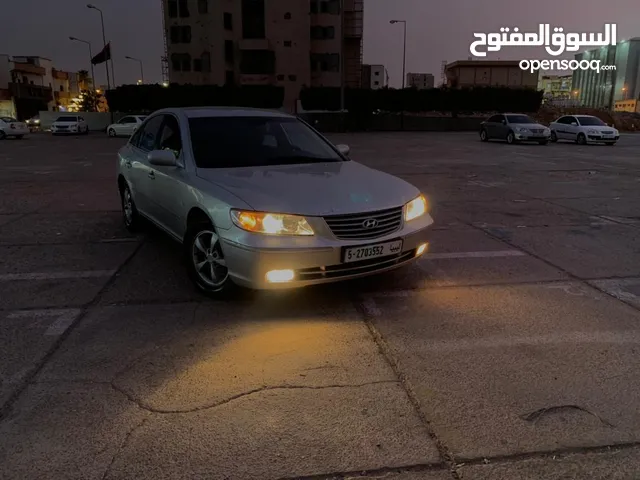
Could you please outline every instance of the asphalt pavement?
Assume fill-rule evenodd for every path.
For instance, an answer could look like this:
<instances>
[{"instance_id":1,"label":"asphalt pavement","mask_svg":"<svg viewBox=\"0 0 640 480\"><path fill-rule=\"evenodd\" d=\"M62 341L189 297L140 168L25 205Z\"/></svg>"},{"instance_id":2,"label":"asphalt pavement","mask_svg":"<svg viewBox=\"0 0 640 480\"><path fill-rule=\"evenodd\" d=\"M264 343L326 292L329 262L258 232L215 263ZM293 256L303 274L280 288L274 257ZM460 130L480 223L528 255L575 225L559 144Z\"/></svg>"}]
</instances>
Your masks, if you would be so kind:
<instances>
[{"instance_id":1,"label":"asphalt pavement","mask_svg":"<svg viewBox=\"0 0 640 480\"><path fill-rule=\"evenodd\" d=\"M381 478L397 480L492 479L638 479L640 470L640 136L624 135L617 146L513 145L498 142L482 143L474 133L407 133L332 134L332 141L351 145L353 159L402 177L427 194L435 222L429 251L418 263L393 273L358 281L289 292L249 293L231 302L215 302L196 293L181 266L178 246L153 228L133 237L122 226L115 173L116 152L125 141L99 135L63 138L40 134L0 143L0 479L190 479Z\"/></svg>"}]
</instances>

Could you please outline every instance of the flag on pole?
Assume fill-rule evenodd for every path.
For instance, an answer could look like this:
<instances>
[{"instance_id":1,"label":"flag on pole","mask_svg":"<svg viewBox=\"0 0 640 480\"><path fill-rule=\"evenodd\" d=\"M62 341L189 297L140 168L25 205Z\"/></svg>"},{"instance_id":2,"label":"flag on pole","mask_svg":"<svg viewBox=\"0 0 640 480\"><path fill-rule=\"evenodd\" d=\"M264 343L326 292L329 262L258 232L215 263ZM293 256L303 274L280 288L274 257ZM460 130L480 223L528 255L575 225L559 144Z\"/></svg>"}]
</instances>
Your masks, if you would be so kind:
<instances>
[{"instance_id":1,"label":"flag on pole","mask_svg":"<svg viewBox=\"0 0 640 480\"><path fill-rule=\"evenodd\" d=\"M111 53L110 42L105 45L105 46L102 51L93 57L91 61L92 64L95 65L103 63L111 59Z\"/></svg>"}]
</instances>

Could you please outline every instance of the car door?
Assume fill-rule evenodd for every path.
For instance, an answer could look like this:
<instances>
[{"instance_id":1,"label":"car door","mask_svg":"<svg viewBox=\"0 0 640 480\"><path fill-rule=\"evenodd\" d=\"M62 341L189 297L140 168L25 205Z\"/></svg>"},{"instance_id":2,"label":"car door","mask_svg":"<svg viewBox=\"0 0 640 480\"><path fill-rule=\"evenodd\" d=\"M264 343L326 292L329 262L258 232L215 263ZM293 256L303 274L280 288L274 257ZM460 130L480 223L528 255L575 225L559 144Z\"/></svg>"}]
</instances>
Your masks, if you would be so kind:
<instances>
[{"instance_id":1,"label":"car door","mask_svg":"<svg viewBox=\"0 0 640 480\"><path fill-rule=\"evenodd\" d=\"M156 221L153 209L153 203L151 197L153 195L152 174L153 171L147 157L149 152L157 148L160 132L163 120L163 115L158 115L149 119L142 127L138 134L131 138L126 148L127 156L125 163L126 177L129 182L136 206L140 212Z\"/></svg>"},{"instance_id":2,"label":"car door","mask_svg":"<svg viewBox=\"0 0 640 480\"><path fill-rule=\"evenodd\" d=\"M559 118L553 123L552 128L555 132L558 139L567 139L568 131L567 133L567 128L569 121L569 117L565 116Z\"/></svg>"},{"instance_id":3,"label":"car door","mask_svg":"<svg viewBox=\"0 0 640 480\"><path fill-rule=\"evenodd\" d=\"M129 116L125 116L113 125L113 129L115 130L117 136L126 136L128 135L127 128L128 124L130 121L131 117Z\"/></svg>"},{"instance_id":4,"label":"car door","mask_svg":"<svg viewBox=\"0 0 640 480\"><path fill-rule=\"evenodd\" d=\"M565 135L565 139L575 141L580 130L578 121L575 117L571 116L567 116L565 121L566 125L564 125Z\"/></svg>"},{"instance_id":5,"label":"car door","mask_svg":"<svg viewBox=\"0 0 640 480\"><path fill-rule=\"evenodd\" d=\"M492 136L499 139L506 139L509 128L506 117L505 115L497 115L498 119L495 125L495 132Z\"/></svg>"},{"instance_id":6,"label":"car door","mask_svg":"<svg viewBox=\"0 0 640 480\"><path fill-rule=\"evenodd\" d=\"M182 132L177 117L172 114L164 114L164 119L161 127L157 149L173 151L180 165L171 167L165 166L151 166L151 186L154 216L161 225L172 234L181 239L184 233L185 223L186 174Z\"/></svg>"},{"instance_id":7,"label":"car door","mask_svg":"<svg viewBox=\"0 0 640 480\"><path fill-rule=\"evenodd\" d=\"M495 138L496 134L496 129L497 125L499 122L499 115L495 115L491 117L486 121L484 126L486 130L489 137L490 138Z\"/></svg>"},{"instance_id":8,"label":"car door","mask_svg":"<svg viewBox=\"0 0 640 480\"><path fill-rule=\"evenodd\" d=\"M80 116L78 116L78 133L83 132L88 128L88 127L84 118Z\"/></svg>"}]
</instances>

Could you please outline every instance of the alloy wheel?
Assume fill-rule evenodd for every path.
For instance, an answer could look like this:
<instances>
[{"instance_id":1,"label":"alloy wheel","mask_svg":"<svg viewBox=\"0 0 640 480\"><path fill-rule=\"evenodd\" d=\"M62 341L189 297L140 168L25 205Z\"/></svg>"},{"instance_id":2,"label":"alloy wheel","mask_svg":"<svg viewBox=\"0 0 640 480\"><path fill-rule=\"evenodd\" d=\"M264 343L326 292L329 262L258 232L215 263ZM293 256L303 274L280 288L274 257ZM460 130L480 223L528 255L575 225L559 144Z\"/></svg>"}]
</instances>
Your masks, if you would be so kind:
<instances>
[{"instance_id":1,"label":"alloy wheel","mask_svg":"<svg viewBox=\"0 0 640 480\"><path fill-rule=\"evenodd\" d=\"M133 202L129 188L125 188L123 194L123 210L125 221L127 225L131 225L133 221Z\"/></svg>"},{"instance_id":2,"label":"alloy wheel","mask_svg":"<svg viewBox=\"0 0 640 480\"><path fill-rule=\"evenodd\" d=\"M217 288L222 287L228 278L228 271L217 234L211 230L206 229L199 232L194 238L191 249L192 262L199 279L206 285L211 288Z\"/></svg>"}]
</instances>

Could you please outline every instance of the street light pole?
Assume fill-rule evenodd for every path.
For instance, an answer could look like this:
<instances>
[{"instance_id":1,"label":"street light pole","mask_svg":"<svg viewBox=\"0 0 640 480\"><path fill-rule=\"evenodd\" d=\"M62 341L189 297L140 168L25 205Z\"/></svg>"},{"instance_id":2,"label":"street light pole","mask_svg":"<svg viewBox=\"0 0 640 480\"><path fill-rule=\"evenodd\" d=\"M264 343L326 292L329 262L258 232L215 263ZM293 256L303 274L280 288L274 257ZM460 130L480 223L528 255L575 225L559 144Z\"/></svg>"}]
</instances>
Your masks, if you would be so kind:
<instances>
[{"instance_id":1,"label":"street light pole","mask_svg":"<svg viewBox=\"0 0 640 480\"><path fill-rule=\"evenodd\" d=\"M401 96L402 100L401 123L401 129L404 130L404 93L406 77L406 20L390 20L390 24L403 23L403 35L404 33L403 42L403 56L402 79L402 91Z\"/></svg>"},{"instance_id":2,"label":"street light pole","mask_svg":"<svg viewBox=\"0 0 640 480\"><path fill-rule=\"evenodd\" d=\"M91 4L87 4L87 8L96 10L99 12L101 19L102 32L103 42L104 47L103 48L107 46L104 24L103 14L102 10L95 6ZM111 82L109 76L109 71L108 60L105 60L105 64L107 79L107 84L109 91L111 88Z\"/></svg>"},{"instance_id":3,"label":"street light pole","mask_svg":"<svg viewBox=\"0 0 640 480\"><path fill-rule=\"evenodd\" d=\"M91 61L93 58L91 44L89 41L84 40L74 37L70 36L68 40L81 42L87 44L89 49L90 61L92 84L92 85L94 92L96 88L95 81L94 67L92 61Z\"/></svg>"},{"instance_id":4,"label":"street light pole","mask_svg":"<svg viewBox=\"0 0 640 480\"><path fill-rule=\"evenodd\" d=\"M143 68L143 64L142 60L133 57L127 56L125 56L125 58L131 60L136 61L140 64L141 80L142 84L144 84L144 77Z\"/></svg>"}]
</instances>

